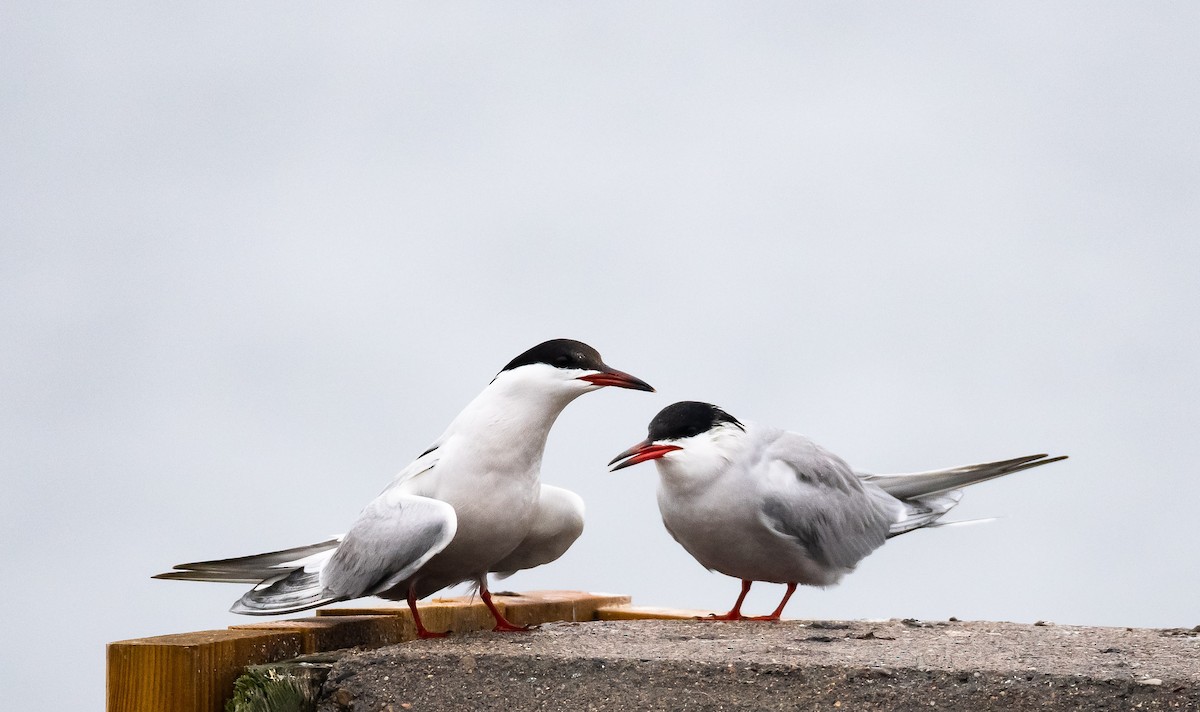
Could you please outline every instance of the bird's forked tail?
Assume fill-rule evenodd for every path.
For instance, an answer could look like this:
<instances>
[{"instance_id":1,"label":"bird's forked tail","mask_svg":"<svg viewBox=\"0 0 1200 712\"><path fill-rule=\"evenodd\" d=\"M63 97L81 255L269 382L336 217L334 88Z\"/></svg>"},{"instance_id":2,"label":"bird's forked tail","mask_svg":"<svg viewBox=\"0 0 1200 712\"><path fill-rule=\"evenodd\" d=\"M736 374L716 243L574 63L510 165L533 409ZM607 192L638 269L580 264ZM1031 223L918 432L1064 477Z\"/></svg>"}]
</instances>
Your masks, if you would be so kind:
<instances>
[{"instance_id":1,"label":"bird's forked tail","mask_svg":"<svg viewBox=\"0 0 1200 712\"><path fill-rule=\"evenodd\" d=\"M235 613L251 615L269 615L293 613L343 599L326 594L320 582L320 570L336 551L341 537L311 545L250 556L175 565L172 571L156 575L155 579L249 583L258 584L234 603L230 610Z\"/></svg>"}]
</instances>

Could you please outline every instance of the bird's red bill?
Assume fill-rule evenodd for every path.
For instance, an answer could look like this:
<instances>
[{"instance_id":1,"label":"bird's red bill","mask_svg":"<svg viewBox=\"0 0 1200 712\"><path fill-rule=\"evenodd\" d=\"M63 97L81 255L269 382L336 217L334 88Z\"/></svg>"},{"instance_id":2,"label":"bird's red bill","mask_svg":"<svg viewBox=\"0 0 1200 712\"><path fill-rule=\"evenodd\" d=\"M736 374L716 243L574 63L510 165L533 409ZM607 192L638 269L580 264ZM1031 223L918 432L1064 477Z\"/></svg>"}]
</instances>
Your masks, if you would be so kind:
<instances>
[{"instance_id":1,"label":"bird's red bill","mask_svg":"<svg viewBox=\"0 0 1200 712\"><path fill-rule=\"evenodd\" d=\"M644 381L630 374L614 369L610 369L594 374L580 376L578 380L583 380L599 386L611 386L653 392L654 388Z\"/></svg>"},{"instance_id":2,"label":"bird's red bill","mask_svg":"<svg viewBox=\"0 0 1200 712\"><path fill-rule=\"evenodd\" d=\"M660 458L670 452L683 449L682 447L674 445L658 444L647 442L642 442L623 452L610 461L610 466L623 459L630 458L613 467L611 471L614 471L643 462Z\"/></svg>"}]
</instances>

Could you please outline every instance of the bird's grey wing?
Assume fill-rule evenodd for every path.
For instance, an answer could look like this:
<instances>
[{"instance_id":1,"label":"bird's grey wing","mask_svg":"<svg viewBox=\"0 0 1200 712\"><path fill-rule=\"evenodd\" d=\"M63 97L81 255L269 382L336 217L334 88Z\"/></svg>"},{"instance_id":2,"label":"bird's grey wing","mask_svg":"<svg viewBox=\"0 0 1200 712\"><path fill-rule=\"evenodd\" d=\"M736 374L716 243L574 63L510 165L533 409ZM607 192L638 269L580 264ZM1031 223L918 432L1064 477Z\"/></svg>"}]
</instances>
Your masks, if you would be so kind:
<instances>
[{"instance_id":1,"label":"bird's grey wing","mask_svg":"<svg viewBox=\"0 0 1200 712\"><path fill-rule=\"evenodd\" d=\"M412 575L431 558L447 546L454 537L458 520L452 506L439 500L404 493L400 488L392 487L368 504L321 572L321 586L331 595L349 598L372 595L392 587Z\"/></svg>"},{"instance_id":2,"label":"bird's grey wing","mask_svg":"<svg viewBox=\"0 0 1200 712\"><path fill-rule=\"evenodd\" d=\"M1044 453L1007 460L969 465L933 471L901 474L878 474L858 473L861 479L877 486L900 499L908 499L927 495L945 493L970 485L1065 459L1066 456L1050 457Z\"/></svg>"},{"instance_id":3,"label":"bird's grey wing","mask_svg":"<svg viewBox=\"0 0 1200 712\"><path fill-rule=\"evenodd\" d=\"M863 558L884 543L892 525L899 515L901 504L881 491L869 491L844 461L802 436L787 432L768 448L760 465L766 472L761 514L763 521L778 534L797 541L815 562L826 567L843 571L851 570Z\"/></svg>"},{"instance_id":4,"label":"bird's grey wing","mask_svg":"<svg viewBox=\"0 0 1200 712\"><path fill-rule=\"evenodd\" d=\"M552 562L562 556L582 533L584 522L584 502L577 494L551 485L541 484L535 521L529 532L518 547L501 561L489 568L501 578L509 576L519 570L531 568Z\"/></svg>"}]
</instances>

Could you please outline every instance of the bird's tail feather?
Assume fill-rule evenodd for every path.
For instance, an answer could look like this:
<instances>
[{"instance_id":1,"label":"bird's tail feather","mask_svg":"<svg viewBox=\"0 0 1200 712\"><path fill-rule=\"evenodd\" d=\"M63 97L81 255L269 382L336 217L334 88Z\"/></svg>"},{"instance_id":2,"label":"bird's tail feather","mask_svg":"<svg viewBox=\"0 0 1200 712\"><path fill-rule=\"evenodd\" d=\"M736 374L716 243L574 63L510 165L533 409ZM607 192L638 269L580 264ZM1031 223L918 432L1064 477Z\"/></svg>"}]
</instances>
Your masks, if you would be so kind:
<instances>
[{"instance_id":1,"label":"bird's tail feather","mask_svg":"<svg viewBox=\"0 0 1200 712\"><path fill-rule=\"evenodd\" d=\"M174 566L174 570L152 577L158 579L228 582L235 583L258 583L268 579L274 579L283 574L327 560L340 543L341 538L337 537L320 543L261 554L217 560L187 563Z\"/></svg>"},{"instance_id":2,"label":"bird's tail feather","mask_svg":"<svg viewBox=\"0 0 1200 712\"><path fill-rule=\"evenodd\" d=\"M961 490L954 490L949 492L907 500L900 503L905 509L898 520L893 523L889 531L888 538L917 529L942 525L937 520L958 504L962 496Z\"/></svg>"},{"instance_id":3,"label":"bird's tail feather","mask_svg":"<svg viewBox=\"0 0 1200 712\"><path fill-rule=\"evenodd\" d=\"M1006 460L925 472L887 475L859 474L864 481L872 483L897 498L903 500L914 500L932 495L947 494L960 488L1020 471L1062 460L1068 456L1050 457L1045 453Z\"/></svg>"},{"instance_id":4,"label":"bird's tail feather","mask_svg":"<svg viewBox=\"0 0 1200 712\"><path fill-rule=\"evenodd\" d=\"M337 549L342 538L338 537L316 544L243 557L179 564L171 571L152 577L162 579L257 584L231 607L232 612L250 615L270 615L296 612L344 599L326 594L320 580L320 570Z\"/></svg>"},{"instance_id":5,"label":"bird's tail feather","mask_svg":"<svg viewBox=\"0 0 1200 712\"><path fill-rule=\"evenodd\" d=\"M281 573L279 569L248 573L235 571L195 571L189 570L164 572L153 576L154 579L234 583L244 583L257 584L265 578Z\"/></svg>"},{"instance_id":6,"label":"bird's tail feather","mask_svg":"<svg viewBox=\"0 0 1200 712\"><path fill-rule=\"evenodd\" d=\"M944 527L968 526L996 521L1003 517L993 516L991 517L986 517L949 521L945 522L941 521L936 521L928 525L927 528Z\"/></svg>"},{"instance_id":7,"label":"bird's tail feather","mask_svg":"<svg viewBox=\"0 0 1200 712\"><path fill-rule=\"evenodd\" d=\"M344 599L344 597L327 595L320 581L320 572L297 569L264 581L241 597L230 609L234 613L250 615L270 615L292 613L309 609Z\"/></svg>"}]
</instances>

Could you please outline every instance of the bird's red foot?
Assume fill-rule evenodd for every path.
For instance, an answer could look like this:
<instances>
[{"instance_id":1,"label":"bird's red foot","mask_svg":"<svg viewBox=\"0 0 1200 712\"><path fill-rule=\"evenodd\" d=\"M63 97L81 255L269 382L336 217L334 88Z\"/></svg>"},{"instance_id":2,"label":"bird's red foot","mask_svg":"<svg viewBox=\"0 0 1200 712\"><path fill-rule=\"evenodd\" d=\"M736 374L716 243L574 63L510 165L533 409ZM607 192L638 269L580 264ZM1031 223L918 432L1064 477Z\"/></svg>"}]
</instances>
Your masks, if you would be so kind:
<instances>
[{"instance_id":1,"label":"bird's red foot","mask_svg":"<svg viewBox=\"0 0 1200 712\"><path fill-rule=\"evenodd\" d=\"M491 593L486 589L486 580L481 580L480 595L482 600L488 608L496 623L493 632L527 632L537 627L532 625L518 626L513 624L507 620L491 599Z\"/></svg>"},{"instance_id":2,"label":"bird's red foot","mask_svg":"<svg viewBox=\"0 0 1200 712\"><path fill-rule=\"evenodd\" d=\"M717 614L713 613L702 617L696 617L695 620L710 621L738 621L747 620L747 618L739 613L733 611L723 614Z\"/></svg>"},{"instance_id":3,"label":"bird's red foot","mask_svg":"<svg viewBox=\"0 0 1200 712\"><path fill-rule=\"evenodd\" d=\"M449 635L449 631L437 633L427 630L423 625L418 607L415 593L415 589L410 587L407 599L407 603L411 612L417 636L420 639L441 638Z\"/></svg>"}]
</instances>

